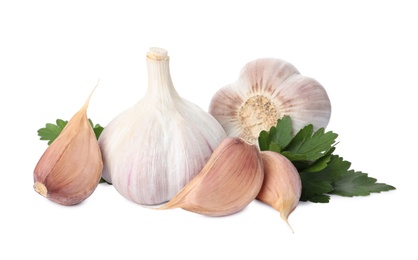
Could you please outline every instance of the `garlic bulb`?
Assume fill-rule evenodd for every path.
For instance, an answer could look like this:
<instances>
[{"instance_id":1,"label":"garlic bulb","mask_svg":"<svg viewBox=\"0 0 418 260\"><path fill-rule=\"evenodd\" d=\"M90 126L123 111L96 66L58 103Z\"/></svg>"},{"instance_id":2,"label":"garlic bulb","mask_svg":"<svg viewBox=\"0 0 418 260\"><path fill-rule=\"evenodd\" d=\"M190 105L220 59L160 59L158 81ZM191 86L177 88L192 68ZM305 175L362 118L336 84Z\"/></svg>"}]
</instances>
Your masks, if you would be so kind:
<instances>
[{"instance_id":1,"label":"garlic bulb","mask_svg":"<svg viewBox=\"0 0 418 260\"><path fill-rule=\"evenodd\" d=\"M211 115L192 103L180 97L173 86L169 70L169 58L165 50L158 48L151 48L146 59L148 70L148 88L146 94L137 104L118 115L108 124L100 136L99 143L103 156L104 166L103 177L106 181L111 182L118 192L128 199L142 205L154 205L168 201L173 197L200 172L215 149L226 136L222 127Z\"/></svg>"},{"instance_id":2,"label":"garlic bulb","mask_svg":"<svg viewBox=\"0 0 418 260\"><path fill-rule=\"evenodd\" d=\"M70 120L59 135L46 150L35 167L34 174L34 186L35 191L54 202L64 205L72 205L77 204L83 201L93 193L99 183L101 177L103 165L100 149L94 132L87 117L86 112L91 94L84 105Z\"/></svg>"},{"instance_id":3,"label":"garlic bulb","mask_svg":"<svg viewBox=\"0 0 418 260\"><path fill-rule=\"evenodd\" d=\"M159 209L163 209L182 208L189 211L209 216L223 216L232 214L241 210L254 200L258 194L263 183L264 174L263 171L263 162L258 147L250 144L239 138L234 138L230 137L223 140L221 144L217 147L207 163L200 173L171 200Z\"/></svg>"},{"instance_id":4,"label":"garlic bulb","mask_svg":"<svg viewBox=\"0 0 418 260\"><path fill-rule=\"evenodd\" d=\"M276 125L277 120L287 115L291 117L295 133L307 124L313 124L315 130L327 126L331 113L331 103L325 90L316 80L301 75L295 67L289 63L278 59L265 58L252 61L245 65L237 81L220 89L211 100L209 111L222 125L228 136L238 136L251 143L257 143L259 133L263 130L269 130L271 126Z\"/></svg>"}]
</instances>

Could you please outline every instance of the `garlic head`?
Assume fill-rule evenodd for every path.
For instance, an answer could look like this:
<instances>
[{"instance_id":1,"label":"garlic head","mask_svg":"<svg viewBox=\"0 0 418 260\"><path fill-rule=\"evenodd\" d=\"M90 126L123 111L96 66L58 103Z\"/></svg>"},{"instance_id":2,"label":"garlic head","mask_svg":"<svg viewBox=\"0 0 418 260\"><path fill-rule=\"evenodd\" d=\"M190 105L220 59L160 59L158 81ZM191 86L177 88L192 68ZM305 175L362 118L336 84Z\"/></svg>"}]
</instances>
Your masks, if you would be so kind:
<instances>
[{"instance_id":1,"label":"garlic head","mask_svg":"<svg viewBox=\"0 0 418 260\"><path fill-rule=\"evenodd\" d=\"M237 81L220 89L213 97L210 103L209 112L218 120L225 130L228 136L236 136L256 145L259 134L262 130L268 130L277 123L277 120L285 116L291 116L295 133L307 124L313 124L315 130L327 126L331 113L331 104L325 89L315 79L303 76L299 72L293 65L280 59L266 58L252 61L244 66Z\"/></svg>"},{"instance_id":2,"label":"garlic head","mask_svg":"<svg viewBox=\"0 0 418 260\"><path fill-rule=\"evenodd\" d=\"M225 132L215 118L194 104L180 97L173 85L169 69L169 57L164 49L157 48L151 48L146 57L148 72L148 87L145 96L136 104L115 117L106 127L100 135L99 143L103 156L104 166L103 177L106 181L111 182L118 192L128 199L142 205L154 205L168 201L173 197L200 172L215 149L226 136Z\"/></svg>"}]
</instances>

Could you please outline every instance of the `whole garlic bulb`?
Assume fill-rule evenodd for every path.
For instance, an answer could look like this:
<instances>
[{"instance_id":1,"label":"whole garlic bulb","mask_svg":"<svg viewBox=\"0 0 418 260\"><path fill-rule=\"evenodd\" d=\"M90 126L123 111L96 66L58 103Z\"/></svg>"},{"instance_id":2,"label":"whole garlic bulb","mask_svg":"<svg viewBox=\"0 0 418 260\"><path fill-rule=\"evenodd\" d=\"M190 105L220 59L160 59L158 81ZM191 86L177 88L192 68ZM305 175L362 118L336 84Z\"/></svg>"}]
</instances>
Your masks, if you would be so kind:
<instances>
[{"instance_id":1,"label":"whole garlic bulb","mask_svg":"<svg viewBox=\"0 0 418 260\"><path fill-rule=\"evenodd\" d=\"M228 136L240 137L248 142L256 144L261 130L269 130L271 126L276 125L278 119L287 115L291 117L295 133L307 124L313 124L315 130L327 126L331 113L331 104L325 89L314 79L301 75L293 65L280 59L266 58L252 61L244 66L237 81L220 89L211 100L209 111L220 123L224 128Z\"/></svg>"},{"instance_id":2,"label":"whole garlic bulb","mask_svg":"<svg viewBox=\"0 0 418 260\"><path fill-rule=\"evenodd\" d=\"M174 196L199 173L209 159L214 150L226 136L225 132L219 123L211 115L192 103L180 97L173 86L169 70L169 58L165 50L158 48L151 48L147 54L148 80L148 88L145 96L134 106L121 113L108 124L100 136L99 141L104 163L103 178L112 183L119 193L130 200L143 205L154 205L168 201Z\"/></svg>"}]
</instances>

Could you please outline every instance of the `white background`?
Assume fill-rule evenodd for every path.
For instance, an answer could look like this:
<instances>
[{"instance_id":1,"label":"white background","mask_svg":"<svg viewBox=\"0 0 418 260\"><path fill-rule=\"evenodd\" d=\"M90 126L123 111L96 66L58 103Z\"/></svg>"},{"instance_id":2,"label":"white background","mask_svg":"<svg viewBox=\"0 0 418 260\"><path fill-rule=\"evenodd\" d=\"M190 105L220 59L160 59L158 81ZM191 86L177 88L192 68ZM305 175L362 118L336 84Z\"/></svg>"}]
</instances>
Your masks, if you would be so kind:
<instances>
[{"instance_id":1,"label":"white background","mask_svg":"<svg viewBox=\"0 0 418 260\"><path fill-rule=\"evenodd\" d=\"M2 1L0 5L0 73L1 152L0 225L0 259L277 259L412 259L416 259L417 210L416 189L418 178L417 163L416 102L418 46L417 34L418 16L413 1L267 1L209 1L202 3L191 1ZM364 197L352 198L332 197L329 204L300 203L289 219L295 233L291 233L276 211L256 201L238 214L221 218L205 217L182 210L154 211L127 201L112 186L100 185L90 198L78 206L66 207L55 204L36 194L32 188L34 167L47 146L46 141L38 141L37 130L57 118L68 119L80 108L99 78L101 83L91 99L88 115L95 122L105 125L122 110L133 105L144 93L147 85L145 55L149 47L165 47L171 58L171 75L179 94L207 110L211 97L219 88L236 80L242 67L251 60L263 57L282 58L294 64L302 74L316 78L327 90L334 108L328 129L339 134L336 153L351 161L353 169L365 172L383 182L394 185L398 190Z\"/></svg>"}]
</instances>

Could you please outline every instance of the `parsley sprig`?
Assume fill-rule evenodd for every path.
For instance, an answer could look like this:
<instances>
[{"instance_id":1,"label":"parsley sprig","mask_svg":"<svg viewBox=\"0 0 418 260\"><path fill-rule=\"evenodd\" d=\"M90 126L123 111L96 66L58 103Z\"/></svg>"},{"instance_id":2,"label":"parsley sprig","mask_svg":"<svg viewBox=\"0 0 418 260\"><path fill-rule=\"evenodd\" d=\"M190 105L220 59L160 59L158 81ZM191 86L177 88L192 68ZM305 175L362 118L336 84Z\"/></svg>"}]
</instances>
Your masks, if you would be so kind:
<instances>
[{"instance_id":1,"label":"parsley sprig","mask_svg":"<svg viewBox=\"0 0 418 260\"><path fill-rule=\"evenodd\" d=\"M68 122L61 119L57 119L55 124L51 123L47 123L44 128L39 129L38 132L38 136L40 136L40 140L47 140L49 145L56 139L67 124ZM97 139L98 139L100 135L104 128L100 125L98 124L94 125L91 119L89 119L90 124L92 127Z\"/></svg>"},{"instance_id":2,"label":"parsley sprig","mask_svg":"<svg viewBox=\"0 0 418 260\"><path fill-rule=\"evenodd\" d=\"M377 180L368 176L368 174L350 169L351 163L345 160L340 156L333 154L335 150L337 134L330 131L326 133L324 127L314 131L313 125L308 125L303 128L293 136L292 122L288 115L277 121L276 126L271 127L270 131L262 131L259 136L259 145L261 151L268 150L280 153L292 162L299 172L302 183L302 190L301 201L307 201L325 203L329 202L331 194L349 197L358 196L366 196L372 193L378 193L384 191L394 190L396 187L382 183L377 183Z\"/></svg>"}]
</instances>

